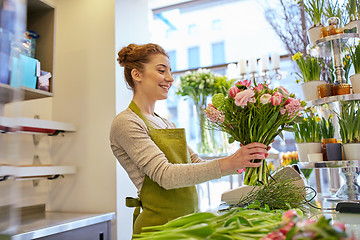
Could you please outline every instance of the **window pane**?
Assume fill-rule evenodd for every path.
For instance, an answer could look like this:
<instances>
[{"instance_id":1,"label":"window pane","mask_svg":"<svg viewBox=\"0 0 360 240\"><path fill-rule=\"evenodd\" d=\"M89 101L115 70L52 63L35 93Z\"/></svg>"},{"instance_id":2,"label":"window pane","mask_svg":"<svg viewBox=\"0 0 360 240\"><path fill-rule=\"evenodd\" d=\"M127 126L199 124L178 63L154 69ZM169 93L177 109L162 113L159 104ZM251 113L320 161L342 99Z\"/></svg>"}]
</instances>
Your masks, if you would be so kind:
<instances>
[{"instance_id":1,"label":"window pane","mask_svg":"<svg viewBox=\"0 0 360 240\"><path fill-rule=\"evenodd\" d=\"M192 47L188 49L188 67L191 68L196 68L200 67L200 54L199 47Z\"/></svg>"}]
</instances>

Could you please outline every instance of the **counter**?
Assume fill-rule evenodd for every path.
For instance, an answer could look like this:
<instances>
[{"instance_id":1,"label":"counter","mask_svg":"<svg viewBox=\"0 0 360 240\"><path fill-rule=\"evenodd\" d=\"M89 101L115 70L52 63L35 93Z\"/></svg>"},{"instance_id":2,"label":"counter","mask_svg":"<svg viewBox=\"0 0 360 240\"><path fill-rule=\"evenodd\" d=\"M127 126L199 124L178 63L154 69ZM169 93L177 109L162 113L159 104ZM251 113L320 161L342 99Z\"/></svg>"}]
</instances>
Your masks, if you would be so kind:
<instances>
[{"instance_id":1,"label":"counter","mask_svg":"<svg viewBox=\"0 0 360 240\"><path fill-rule=\"evenodd\" d=\"M107 239L111 239L110 235L111 233L111 220L115 219L115 213L93 214L76 213L54 212L46 212L45 217L40 219L28 220L20 225L15 233L10 236L6 236L0 235L0 239L19 240L26 240L37 239L41 240L54 239L80 239L79 237L73 238L76 236L81 235L81 239L100 239L104 240ZM93 237L89 236L91 233Z\"/></svg>"}]
</instances>

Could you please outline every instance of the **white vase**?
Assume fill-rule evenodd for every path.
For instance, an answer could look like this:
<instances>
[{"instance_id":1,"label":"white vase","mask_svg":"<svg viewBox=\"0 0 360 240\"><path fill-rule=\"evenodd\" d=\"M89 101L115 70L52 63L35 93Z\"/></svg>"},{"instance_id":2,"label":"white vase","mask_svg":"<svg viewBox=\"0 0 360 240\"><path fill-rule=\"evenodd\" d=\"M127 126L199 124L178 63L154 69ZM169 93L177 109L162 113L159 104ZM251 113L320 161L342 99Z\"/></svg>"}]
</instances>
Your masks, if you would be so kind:
<instances>
[{"instance_id":1,"label":"white vase","mask_svg":"<svg viewBox=\"0 0 360 240\"><path fill-rule=\"evenodd\" d=\"M360 73L356 74L355 74L351 76L350 75L351 86L352 84L352 89L353 93L360 93Z\"/></svg>"},{"instance_id":2,"label":"white vase","mask_svg":"<svg viewBox=\"0 0 360 240\"><path fill-rule=\"evenodd\" d=\"M360 143L344 143L343 146L345 160L360 160Z\"/></svg>"},{"instance_id":3,"label":"white vase","mask_svg":"<svg viewBox=\"0 0 360 240\"><path fill-rule=\"evenodd\" d=\"M310 82L305 82L301 84L301 86L304 98L305 101L309 101L314 100L319 98L319 95L318 86L327 83L324 81L308 81Z\"/></svg>"},{"instance_id":4,"label":"white vase","mask_svg":"<svg viewBox=\"0 0 360 240\"><path fill-rule=\"evenodd\" d=\"M313 27L309 28L307 33L308 33L309 42L312 44L314 44L317 40L321 39L322 35L321 30L323 26L316 26L318 27Z\"/></svg>"},{"instance_id":5,"label":"white vase","mask_svg":"<svg viewBox=\"0 0 360 240\"><path fill-rule=\"evenodd\" d=\"M356 33L359 33L360 31L360 20L353 20L355 21L351 21L343 27L345 28L343 29L351 29L355 27L357 28L356 31Z\"/></svg>"},{"instance_id":6,"label":"white vase","mask_svg":"<svg viewBox=\"0 0 360 240\"><path fill-rule=\"evenodd\" d=\"M319 153L321 153L322 147L322 143L320 142L311 142L307 143L295 143L298 154L298 157L300 162L307 162L309 161L308 156L308 154Z\"/></svg>"}]
</instances>

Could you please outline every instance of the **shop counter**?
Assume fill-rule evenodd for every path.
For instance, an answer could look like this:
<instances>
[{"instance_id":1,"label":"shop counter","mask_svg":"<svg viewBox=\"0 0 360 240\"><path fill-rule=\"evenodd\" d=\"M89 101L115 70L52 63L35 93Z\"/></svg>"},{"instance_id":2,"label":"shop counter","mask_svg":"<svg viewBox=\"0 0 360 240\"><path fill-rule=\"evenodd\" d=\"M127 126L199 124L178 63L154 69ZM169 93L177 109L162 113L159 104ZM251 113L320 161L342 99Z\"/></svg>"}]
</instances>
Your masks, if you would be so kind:
<instances>
[{"instance_id":1,"label":"shop counter","mask_svg":"<svg viewBox=\"0 0 360 240\"><path fill-rule=\"evenodd\" d=\"M44 218L38 219L29 219L21 224L14 233L8 236L0 235L0 240L29 240L33 239L40 240L59 240L66 239L89 240L111 240L111 222L115 217L115 213L93 214L76 213L56 212L46 212Z\"/></svg>"}]
</instances>

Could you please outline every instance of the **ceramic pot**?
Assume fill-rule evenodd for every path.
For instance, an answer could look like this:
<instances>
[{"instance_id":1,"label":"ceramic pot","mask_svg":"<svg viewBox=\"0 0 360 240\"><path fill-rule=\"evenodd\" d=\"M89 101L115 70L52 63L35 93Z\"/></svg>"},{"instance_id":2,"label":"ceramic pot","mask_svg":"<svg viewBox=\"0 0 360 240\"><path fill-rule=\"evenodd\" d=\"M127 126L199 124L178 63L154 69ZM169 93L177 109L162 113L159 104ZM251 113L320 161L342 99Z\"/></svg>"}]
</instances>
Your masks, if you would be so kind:
<instances>
[{"instance_id":1,"label":"ceramic pot","mask_svg":"<svg viewBox=\"0 0 360 240\"><path fill-rule=\"evenodd\" d=\"M343 29L351 29L355 27L356 27L355 33L359 33L360 31L360 20L353 20L355 21L351 21L343 27L345 28Z\"/></svg>"},{"instance_id":2,"label":"ceramic pot","mask_svg":"<svg viewBox=\"0 0 360 240\"><path fill-rule=\"evenodd\" d=\"M312 44L314 44L317 40L321 39L322 35L322 34L321 30L323 26L316 26L318 27L313 27L309 28L307 33L308 33L309 42Z\"/></svg>"},{"instance_id":3,"label":"ceramic pot","mask_svg":"<svg viewBox=\"0 0 360 240\"><path fill-rule=\"evenodd\" d=\"M356 93L360 93L360 73L350 76L350 79L353 93L356 94Z\"/></svg>"},{"instance_id":4,"label":"ceramic pot","mask_svg":"<svg viewBox=\"0 0 360 240\"><path fill-rule=\"evenodd\" d=\"M333 95L333 85L328 83L327 83L317 86L318 90L319 97L321 98L328 97Z\"/></svg>"},{"instance_id":5,"label":"ceramic pot","mask_svg":"<svg viewBox=\"0 0 360 240\"><path fill-rule=\"evenodd\" d=\"M334 85L333 89L334 95L344 95L349 94L351 93L350 88L350 84L347 84L346 83L342 84Z\"/></svg>"},{"instance_id":6,"label":"ceramic pot","mask_svg":"<svg viewBox=\"0 0 360 240\"><path fill-rule=\"evenodd\" d=\"M326 82L322 81L308 81L310 82L305 82L301 84L301 86L304 98L305 101L309 101L314 100L319 98L318 88L316 88L320 85L322 85Z\"/></svg>"},{"instance_id":7,"label":"ceramic pot","mask_svg":"<svg viewBox=\"0 0 360 240\"><path fill-rule=\"evenodd\" d=\"M343 144L343 148L345 159L346 160L360 160L360 143L345 143Z\"/></svg>"},{"instance_id":8,"label":"ceramic pot","mask_svg":"<svg viewBox=\"0 0 360 240\"><path fill-rule=\"evenodd\" d=\"M308 143L295 143L298 154L298 157L300 162L308 162L308 154L317 153L322 153L322 143L318 142L312 142Z\"/></svg>"}]
</instances>

